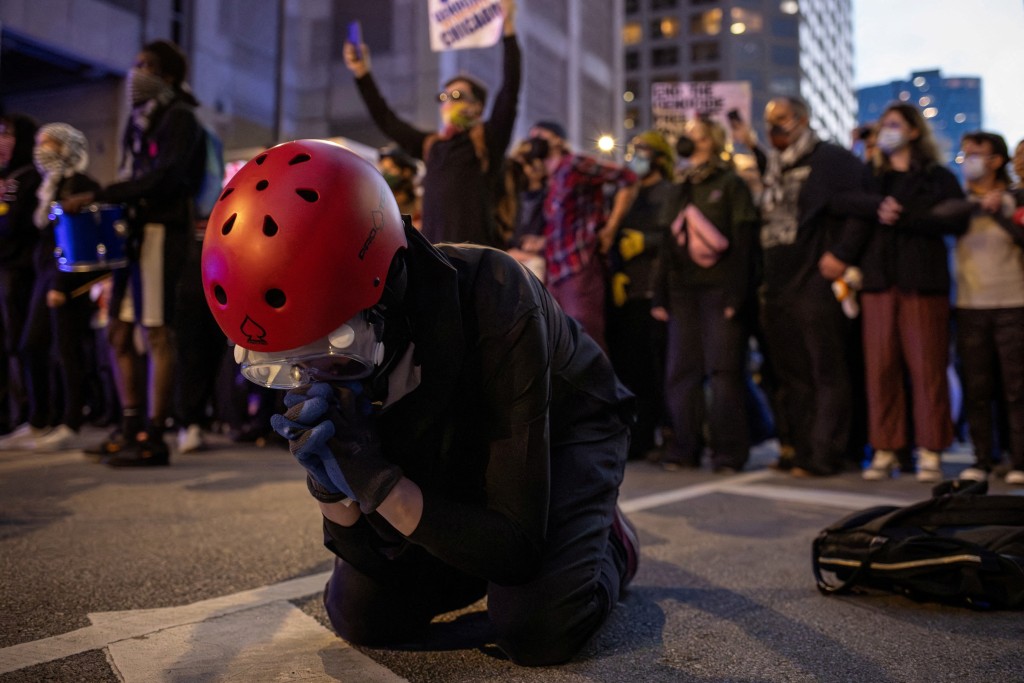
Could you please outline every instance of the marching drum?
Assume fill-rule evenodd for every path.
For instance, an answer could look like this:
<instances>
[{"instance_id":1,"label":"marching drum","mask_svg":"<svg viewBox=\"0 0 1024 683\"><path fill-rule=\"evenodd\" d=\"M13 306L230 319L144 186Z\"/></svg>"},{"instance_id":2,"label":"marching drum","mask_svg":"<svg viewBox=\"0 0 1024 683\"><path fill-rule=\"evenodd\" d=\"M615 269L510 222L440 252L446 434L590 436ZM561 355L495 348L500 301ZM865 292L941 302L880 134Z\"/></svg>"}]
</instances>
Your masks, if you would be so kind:
<instances>
[{"instance_id":1,"label":"marching drum","mask_svg":"<svg viewBox=\"0 0 1024 683\"><path fill-rule=\"evenodd\" d=\"M86 272L121 268L127 265L125 249L127 229L123 208L119 205L93 204L84 207L80 213L70 214L64 212L60 204L54 202L51 206L51 218L56 220L55 233L57 247L54 252L59 270L67 272Z\"/></svg>"}]
</instances>

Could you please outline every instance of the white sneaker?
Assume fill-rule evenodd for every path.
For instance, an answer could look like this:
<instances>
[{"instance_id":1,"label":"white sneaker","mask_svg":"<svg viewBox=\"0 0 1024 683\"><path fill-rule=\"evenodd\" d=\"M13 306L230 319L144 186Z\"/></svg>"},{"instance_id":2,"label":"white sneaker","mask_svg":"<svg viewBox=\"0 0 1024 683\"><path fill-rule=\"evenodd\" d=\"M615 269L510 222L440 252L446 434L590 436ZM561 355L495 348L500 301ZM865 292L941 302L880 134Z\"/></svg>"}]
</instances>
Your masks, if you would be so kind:
<instances>
[{"instance_id":1,"label":"white sneaker","mask_svg":"<svg viewBox=\"0 0 1024 683\"><path fill-rule=\"evenodd\" d=\"M38 452L52 452L64 450L72 450L76 448L78 434L67 425L61 424L51 430L46 434L35 439L33 443L34 449Z\"/></svg>"},{"instance_id":2,"label":"white sneaker","mask_svg":"<svg viewBox=\"0 0 1024 683\"><path fill-rule=\"evenodd\" d=\"M877 449L874 454L870 465L862 471L862 479L870 481L876 481L888 479L891 475L898 467L898 461L894 451L889 450Z\"/></svg>"},{"instance_id":3,"label":"white sneaker","mask_svg":"<svg viewBox=\"0 0 1024 683\"><path fill-rule=\"evenodd\" d=\"M1016 485L1024 485L1024 470L1013 469L1006 474L1005 480L1007 484Z\"/></svg>"},{"instance_id":4,"label":"white sneaker","mask_svg":"<svg viewBox=\"0 0 1024 683\"><path fill-rule=\"evenodd\" d=\"M178 449L180 453L191 453L205 448L205 443L202 434L201 428L196 424L192 424L185 428L179 429L177 440L178 442Z\"/></svg>"},{"instance_id":5,"label":"white sneaker","mask_svg":"<svg viewBox=\"0 0 1024 683\"><path fill-rule=\"evenodd\" d=\"M0 439L0 450L29 450L33 449L35 440L47 434L52 429L48 427L37 428L28 423L24 423L9 434Z\"/></svg>"},{"instance_id":6,"label":"white sneaker","mask_svg":"<svg viewBox=\"0 0 1024 683\"><path fill-rule=\"evenodd\" d=\"M916 477L917 481L925 483L937 482L942 481L943 476L941 469L941 453L923 448L918 448L917 472Z\"/></svg>"},{"instance_id":7,"label":"white sneaker","mask_svg":"<svg viewBox=\"0 0 1024 683\"><path fill-rule=\"evenodd\" d=\"M989 473L985 470L975 467L969 467L961 472L958 477L961 480L965 480L979 482L988 480Z\"/></svg>"}]
</instances>

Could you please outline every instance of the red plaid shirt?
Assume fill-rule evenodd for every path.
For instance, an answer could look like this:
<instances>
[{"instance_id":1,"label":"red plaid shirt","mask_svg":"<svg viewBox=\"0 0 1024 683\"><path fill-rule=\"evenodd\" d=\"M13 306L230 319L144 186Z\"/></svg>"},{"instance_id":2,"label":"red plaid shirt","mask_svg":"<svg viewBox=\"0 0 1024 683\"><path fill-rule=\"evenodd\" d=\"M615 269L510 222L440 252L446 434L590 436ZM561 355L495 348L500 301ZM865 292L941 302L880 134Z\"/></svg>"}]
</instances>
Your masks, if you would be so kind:
<instances>
[{"instance_id":1,"label":"red plaid shirt","mask_svg":"<svg viewBox=\"0 0 1024 683\"><path fill-rule=\"evenodd\" d=\"M580 271L597 254L597 233L606 221L609 207L604 190L606 185L614 185L616 190L635 184L638 178L631 170L578 154L570 154L563 157L559 165L548 178L546 194L543 207L547 282L553 284Z\"/></svg>"}]
</instances>

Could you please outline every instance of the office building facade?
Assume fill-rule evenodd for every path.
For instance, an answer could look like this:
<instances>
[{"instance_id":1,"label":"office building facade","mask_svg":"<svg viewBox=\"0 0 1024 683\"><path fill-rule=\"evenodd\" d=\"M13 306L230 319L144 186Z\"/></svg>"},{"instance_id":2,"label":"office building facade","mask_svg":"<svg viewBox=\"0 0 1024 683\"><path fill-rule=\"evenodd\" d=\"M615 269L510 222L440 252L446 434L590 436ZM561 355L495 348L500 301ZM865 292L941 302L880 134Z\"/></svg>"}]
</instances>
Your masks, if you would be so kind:
<instances>
[{"instance_id":1,"label":"office building facade","mask_svg":"<svg viewBox=\"0 0 1024 683\"><path fill-rule=\"evenodd\" d=\"M623 35L626 85L623 95L626 102L624 127L637 132L653 126L650 97L654 84L674 82L746 82L750 84L752 121L759 130L765 104L775 96L798 95L808 102L812 111L812 124L823 137L846 142L855 120L855 100L853 90L853 40L851 0L745 0L739 3L708 0L626 0Z\"/></svg>"}]
</instances>

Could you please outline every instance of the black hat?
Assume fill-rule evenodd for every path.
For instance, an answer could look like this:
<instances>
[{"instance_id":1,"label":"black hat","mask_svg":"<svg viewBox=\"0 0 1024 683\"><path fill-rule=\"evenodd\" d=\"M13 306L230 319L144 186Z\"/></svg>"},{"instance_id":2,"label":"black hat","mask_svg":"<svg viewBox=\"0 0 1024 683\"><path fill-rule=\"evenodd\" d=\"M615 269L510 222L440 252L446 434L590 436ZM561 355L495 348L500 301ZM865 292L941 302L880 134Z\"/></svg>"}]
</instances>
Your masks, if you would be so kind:
<instances>
[{"instance_id":1,"label":"black hat","mask_svg":"<svg viewBox=\"0 0 1024 683\"><path fill-rule=\"evenodd\" d=\"M554 121L545 121L537 121L533 126L533 128L540 128L548 131L554 134L563 140L567 139L566 131L563 125Z\"/></svg>"}]
</instances>

